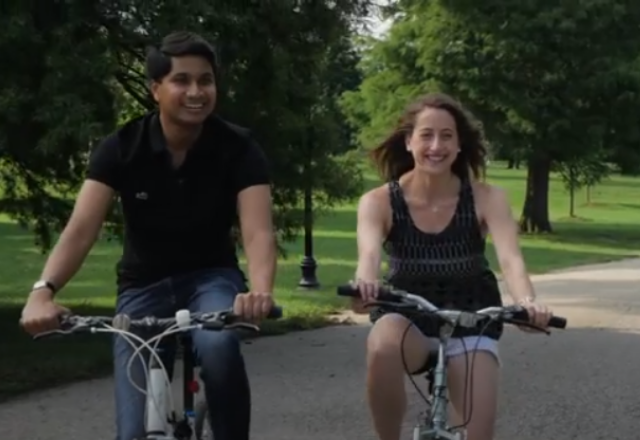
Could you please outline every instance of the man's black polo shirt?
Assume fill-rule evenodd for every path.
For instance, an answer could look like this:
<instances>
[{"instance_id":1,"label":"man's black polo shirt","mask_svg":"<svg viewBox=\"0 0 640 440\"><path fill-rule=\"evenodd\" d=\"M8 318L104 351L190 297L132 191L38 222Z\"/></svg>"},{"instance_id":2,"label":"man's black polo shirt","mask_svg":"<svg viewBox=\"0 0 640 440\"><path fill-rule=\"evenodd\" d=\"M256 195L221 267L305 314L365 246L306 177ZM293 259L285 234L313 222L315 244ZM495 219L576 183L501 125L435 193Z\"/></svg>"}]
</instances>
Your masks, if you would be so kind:
<instances>
[{"instance_id":1,"label":"man's black polo shirt","mask_svg":"<svg viewBox=\"0 0 640 440\"><path fill-rule=\"evenodd\" d=\"M109 185L119 194L124 217L125 235L123 255L117 267L119 291L132 287L142 287L169 276L205 268L222 267L238 267L235 245L229 233L237 217L237 194L247 187L270 183L265 155L245 130L212 116L205 122L201 135L189 152L180 169L173 169L157 113L153 112L130 122L104 140L92 153L87 178Z\"/></svg>"}]
</instances>

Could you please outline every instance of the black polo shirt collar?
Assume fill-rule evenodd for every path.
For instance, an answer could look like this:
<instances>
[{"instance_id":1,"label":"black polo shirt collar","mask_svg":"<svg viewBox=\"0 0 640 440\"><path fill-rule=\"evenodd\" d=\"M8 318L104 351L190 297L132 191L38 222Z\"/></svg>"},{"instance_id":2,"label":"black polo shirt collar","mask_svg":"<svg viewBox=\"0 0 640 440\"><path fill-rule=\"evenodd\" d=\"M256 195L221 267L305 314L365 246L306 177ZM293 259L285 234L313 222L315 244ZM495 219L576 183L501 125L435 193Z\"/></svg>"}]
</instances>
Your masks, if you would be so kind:
<instances>
[{"instance_id":1,"label":"black polo shirt collar","mask_svg":"<svg viewBox=\"0 0 640 440\"><path fill-rule=\"evenodd\" d=\"M212 136L223 136L232 129L225 126L224 122L215 116L210 116L204 121L201 133L190 150L201 150L205 145L210 143ZM166 139L164 135L158 113L154 112L151 116L149 127L149 139L152 151L158 154L163 154L168 151Z\"/></svg>"}]
</instances>

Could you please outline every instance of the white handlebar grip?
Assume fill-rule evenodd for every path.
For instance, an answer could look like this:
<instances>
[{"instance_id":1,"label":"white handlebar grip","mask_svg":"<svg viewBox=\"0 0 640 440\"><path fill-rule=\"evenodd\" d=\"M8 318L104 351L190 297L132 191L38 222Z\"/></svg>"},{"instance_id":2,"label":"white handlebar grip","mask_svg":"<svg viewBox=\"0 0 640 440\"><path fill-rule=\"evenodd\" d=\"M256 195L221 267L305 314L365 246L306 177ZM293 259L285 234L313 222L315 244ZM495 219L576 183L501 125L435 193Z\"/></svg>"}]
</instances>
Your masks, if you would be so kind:
<instances>
[{"instance_id":1,"label":"white handlebar grip","mask_svg":"<svg viewBox=\"0 0 640 440\"><path fill-rule=\"evenodd\" d=\"M175 317L177 326L180 328L184 328L189 326L191 322L191 319L189 310L183 309L177 311Z\"/></svg>"}]
</instances>

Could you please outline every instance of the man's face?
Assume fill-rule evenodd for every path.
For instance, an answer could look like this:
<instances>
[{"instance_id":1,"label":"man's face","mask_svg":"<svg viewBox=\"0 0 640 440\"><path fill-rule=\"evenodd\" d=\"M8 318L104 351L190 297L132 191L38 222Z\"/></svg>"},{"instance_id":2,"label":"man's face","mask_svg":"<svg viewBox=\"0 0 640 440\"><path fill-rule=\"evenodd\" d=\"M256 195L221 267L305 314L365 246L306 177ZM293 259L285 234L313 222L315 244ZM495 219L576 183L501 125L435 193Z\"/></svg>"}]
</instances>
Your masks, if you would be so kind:
<instances>
[{"instance_id":1,"label":"man's face","mask_svg":"<svg viewBox=\"0 0 640 440\"><path fill-rule=\"evenodd\" d=\"M172 71L160 81L152 83L152 91L154 98L158 104L161 112L171 117L176 122L187 125L194 125L201 124L211 113L215 107L217 91L212 67L205 58L197 56L172 57Z\"/></svg>"}]
</instances>

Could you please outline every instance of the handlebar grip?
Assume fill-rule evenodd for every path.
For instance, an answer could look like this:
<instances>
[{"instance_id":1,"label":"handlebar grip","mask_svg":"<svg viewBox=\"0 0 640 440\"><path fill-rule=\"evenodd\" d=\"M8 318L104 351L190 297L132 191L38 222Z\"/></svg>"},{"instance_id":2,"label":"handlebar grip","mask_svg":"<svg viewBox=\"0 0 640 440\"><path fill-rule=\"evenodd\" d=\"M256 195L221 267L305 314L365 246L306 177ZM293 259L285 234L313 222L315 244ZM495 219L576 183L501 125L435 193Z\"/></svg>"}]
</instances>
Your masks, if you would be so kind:
<instances>
[{"instance_id":1,"label":"handlebar grip","mask_svg":"<svg viewBox=\"0 0 640 440\"><path fill-rule=\"evenodd\" d=\"M274 305L269 313L267 317L267 319L272 320L276 320L282 318L283 314L283 308L280 306Z\"/></svg>"},{"instance_id":2,"label":"handlebar grip","mask_svg":"<svg viewBox=\"0 0 640 440\"><path fill-rule=\"evenodd\" d=\"M377 296L376 296L375 300L385 302L401 302L402 298L398 295L394 294L391 289L384 287L379 287ZM341 285L337 287L337 292L338 296L342 296L354 298L360 298L360 293L358 287L349 284L345 285Z\"/></svg>"},{"instance_id":3,"label":"handlebar grip","mask_svg":"<svg viewBox=\"0 0 640 440\"><path fill-rule=\"evenodd\" d=\"M562 317L554 316L552 316L549 321L548 326L554 328L561 329L565 329L567 325L567 319Z\"/></svg>"},{"instance_id":4,"label":"handlebar grip","mask_svg":"<svg viewBox=\"0 0 640 440\"><path fill-rule=\"evenodd\" d=\"M560 329L565 329L567 324L567 319L562 317L556 316L552 316L548 323L548 327ZM513 315L513 319L520 321L529 322L529 316L526 309L518 307L516 311L515 311Z\"/></svg>"},{"instance_id":5,"label":"handlebar grip","mask_svg":"<svg viewBox=\"0 0 640 440\"><path fill-rule=\"evenodd\" d=\"M353 286L349 284L345 285L341 285L337 287L337 295L340 296L356 298L360 296L359 289L355 286Z\"/></svg>"}]
</instances>

